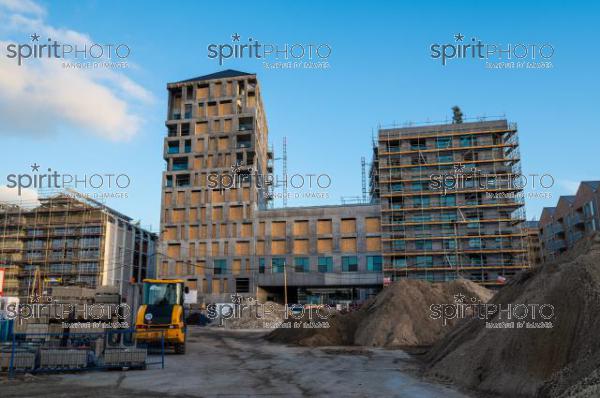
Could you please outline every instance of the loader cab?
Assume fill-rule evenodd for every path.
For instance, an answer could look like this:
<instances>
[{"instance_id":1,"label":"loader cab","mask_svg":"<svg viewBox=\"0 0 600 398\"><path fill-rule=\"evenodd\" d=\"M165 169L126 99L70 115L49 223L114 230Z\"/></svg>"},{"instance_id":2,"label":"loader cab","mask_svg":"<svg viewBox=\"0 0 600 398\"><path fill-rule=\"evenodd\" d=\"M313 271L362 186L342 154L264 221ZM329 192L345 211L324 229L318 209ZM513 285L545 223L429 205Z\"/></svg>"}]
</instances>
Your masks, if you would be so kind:
<instances>
[{"instance_id":1,"label":"loader cab","mask_svg":"<svg viewBox=\"0 0 600 398\"><path fill-rule=\"evenodd\" d=\"M183 305L184 299L184 291L183 282L173 281L162 281L158 282L150 281L145 281L143 287L143 305L162 306Z\"/></svg>"}]
</instances>

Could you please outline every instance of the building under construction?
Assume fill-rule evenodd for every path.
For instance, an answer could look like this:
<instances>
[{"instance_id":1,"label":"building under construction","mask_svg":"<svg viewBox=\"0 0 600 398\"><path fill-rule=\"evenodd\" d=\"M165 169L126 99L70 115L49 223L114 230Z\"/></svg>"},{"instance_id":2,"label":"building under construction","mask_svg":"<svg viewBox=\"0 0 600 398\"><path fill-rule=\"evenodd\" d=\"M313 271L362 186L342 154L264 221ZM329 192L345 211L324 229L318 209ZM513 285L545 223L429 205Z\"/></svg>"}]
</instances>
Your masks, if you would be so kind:
<instances>
[{"instance_id":1,"label":"building under construction","mask_svg":"<svg viewBox=\"0 0 600 398\"><path fill-rule=\"evenodd\" d=\"M516 272L528 266L526 242L521 224L525 218L522 190L514 181L520 174L520 161L516 125L503 120L484 121L383 129L379 130L372 177L375 182L374 192L381 204L382 248L386 281L404 278L443 281L464 277L485 285L501 284Z\"/></svg>"},{"instance_id":2,"label":"building under construction","mask_svg":"<svg viewBox=\"0 0 600 398\"><path fill-rule=\"evenodd\" d=\"M154 253L157 236L143 229L128 217L96 201L71 191L46 194L34 202L0 203L0 268L4 268L5 272L3 295L20 297L24 299L33 295L42 295L47 287L62 285L75 285L93 288L104 286L117 287L120 294L126 295L129 284L154 275Z\"/></svg>"},{"instance_id":3,"label":"building under construction","mask_svg":"<svg viewBox=\"0 0 600 398\"><path fill-rule=\"evenodd\" d=\"M295 302L332 302L364 300L382 287L379 223L379 206L367 204L270 209L269 202L272 197L274 181L268 180L273 174L273 155L268 149L268 126L256 75L229 70L168 84L169 102L164 151L167 166L163 176L163 190L161 220L161 239L166 255L160 259L160 276L185 278L190 289L197 292L200 302L230 301L231 293L256 296L266 299ZM288 180L285 169L277 180Z\"/></svg>"},{"instance_id":4,"label":"building under construction","mask_svg":"<svg viewBox=\"0 0 600 398\"><path fill-rule=\"evenodd\" d=\"M528 265L526 243L521 226L524 216L521 190L514 187L510 177L519 173L520 164L516 126L501 120L380 130L374 148L367 189L365 165L363 160L363 199L354 204L287 208L273 208L269 205L273 194L273 153L269 150L267 120L256 74L227 70L216 73L167 84L169 97L163 155L167 164L163 176L161 219L161 241L165 255L160 258L159 271L160 276L184 278L201 302L229 301L232 293L268 299L305 303L333 303L364 300L381 289L385 282L404 277L436 281L465 277L486 285L496 285ZM429 186L448 174L467 174L472 169L489 185L475 188L473 178L463 186L444 186L435 190ZM285 161L283 175L274 179L287 181Z\"/></svg>"}]
</instances>

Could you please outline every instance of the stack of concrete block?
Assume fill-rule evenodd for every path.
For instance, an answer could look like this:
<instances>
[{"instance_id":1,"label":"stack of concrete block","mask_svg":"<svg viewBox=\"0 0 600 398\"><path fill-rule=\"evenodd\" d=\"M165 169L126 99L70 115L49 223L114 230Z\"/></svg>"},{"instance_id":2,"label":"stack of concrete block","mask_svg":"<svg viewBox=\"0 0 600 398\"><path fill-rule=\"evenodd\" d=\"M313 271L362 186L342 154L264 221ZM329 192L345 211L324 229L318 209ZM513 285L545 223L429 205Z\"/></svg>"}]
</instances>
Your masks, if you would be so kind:
<instances>
[{"instance_id":1,"label":"stack of concrete block","mask_svg":"<svg viewBox=\"0 0 600 398\"><path fill-rule=\"evenodd\" d=\"M49 338L49 323L25 323L25 332L27 340L40 340L47 341Z\"/></svg>"},{"instance_id":2,"label":"stack of concrete block","mask_svg":"<svg viewBox=\"0 0 600 398\"><path fill-rule=\"evenodd\" d=\"M35 367L35 353L20 349L16 349L15 352L13 362L13 368L20 371L33 370ZM12 352L10 346L6 350L0 351L0 370L6 371L9 370Z\"/></svg>"},{"instance_id":3,"label":"stack of concrete block","mask_svg":"<svg viewBox=\"0 0 600 398\"><path fill-rule=\"evenodd\" d=\"M40 349L40 367L49 369L64 368L64 369L71 368L82 368L87 366L87 350L69 349Z\"/></svg>"},{"instance_id":4,"label":"stack of concrete block","mask_svg":"<svg viewBox=\"0 0 600 398\"><path fill-rule=\"evenodd\" d=\"M147 350L144 348L119 348L117 349L109 349L105 350L104 355L104 362L105 366L142 366L145 364L147 356Z\"/></svg>"}]
</instances>

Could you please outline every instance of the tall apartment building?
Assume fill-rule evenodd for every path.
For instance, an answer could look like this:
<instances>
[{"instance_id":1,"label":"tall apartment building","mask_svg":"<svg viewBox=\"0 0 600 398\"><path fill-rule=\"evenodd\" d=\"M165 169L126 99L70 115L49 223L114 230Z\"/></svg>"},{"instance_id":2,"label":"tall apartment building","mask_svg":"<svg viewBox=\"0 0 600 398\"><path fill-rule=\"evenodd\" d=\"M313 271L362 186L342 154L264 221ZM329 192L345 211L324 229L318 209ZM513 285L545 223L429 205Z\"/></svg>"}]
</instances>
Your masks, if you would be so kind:
<instances>
[{"instance_id":1,"label":"tall apartment building","mask_svg":"<svg viewBox=\"0 0 600 398\"><path fill-rule=\"evenodd\" d=\"M527 248L521 226L524 216L522 189L514 184L511 177L521 172L516 125L510 124L505 120L489 121L383 129L379 130L372 171L372 190L379 198L381 205L381 219L385 282L401 278L412 278L433 281L445 281L461 276L485 285L497 285L521 269L528 267Z\"/></svg>"},{"instance_id":2,"label":"tall apartment building","mask_svg":"<svg viewBox=\"0 0 600 398\"><path fill-rule=\"evenodd\" d=\"M364 299L379 289L382 283L379 224L379 207L374 205L333 206L269 209L267 205L273 188L266 183L267 175L273 175L272 154L268 150L268 129L259 86L256 75L230 70L168 84L169 101L164 152L167 167L163 175L161 226L162 255L159 270L161 276L186 278L188 287L197 292L199 300L204 302L229 301L232 293L282 300L285 286L291 302L315 302ZM287 181L287 176L277 175L276 180ZM215 186L215 180L224 183Z\"/></svg>"},{"instance_id":3,"label":"tall apartment building","mask_svg":"<svg viewBox=\"0 0 600 398\"><path fill-rule=\"evenodd\" d=\"M582 181L575 195L567 196L561 196L558 201L556 207L547 207L543 209L539 223L542 259L548 261L569 250L581 239L600 230L600 216L598 212L600 201L600 181Z\"/></svg>"},{"instance_id":4,"label":"tall apartment building","mask_svg":"<svg viewBox=\"0 0 600 398\"><path fill-rule=\"evenodd\" d=\"M143 229L128 217L91 199L69 193L56 193L39 198L39 204L25 206L7 203L0 204L0 268L5 268L4 295L25 299L30 295L32 286L77 285L94 288L100 286L116 286L124 297L128 296L130 284L155 275L154 254L157 236Z\"/></svg>"}]
</instances>

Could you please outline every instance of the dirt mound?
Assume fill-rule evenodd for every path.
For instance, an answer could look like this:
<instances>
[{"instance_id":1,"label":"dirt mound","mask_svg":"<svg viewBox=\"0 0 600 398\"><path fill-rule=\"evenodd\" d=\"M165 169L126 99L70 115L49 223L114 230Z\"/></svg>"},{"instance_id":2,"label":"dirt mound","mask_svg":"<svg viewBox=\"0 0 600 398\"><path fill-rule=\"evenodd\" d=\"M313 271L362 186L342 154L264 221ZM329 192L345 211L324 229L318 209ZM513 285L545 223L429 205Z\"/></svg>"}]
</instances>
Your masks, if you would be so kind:
<instances>
[{"instance_id":1,"label":"dirt mound","mask_svg":"<svg viewBox=\"0 0 600 398\"><path fill-rule=\"evenodd\" d=\"M277 303L269 301L261 304L254 303L236 312L234 316L228 319L223 319L223 327L227 329L253 329L274 328L280 325L283 321L285 313L284 306Z\"/></svg>"},{"instance_id":2,"label":"dirt mound","mask_svg":"<svg viewBox=\"0 0 600 398\"><path fill-rule=\"evenodd\" d=\"M453 304L459 295L462 299L486 302L492 297L492 292L470 281L460 280L444 283L433 283L415 280L401 280L386 288L357 311L343 315L338 314L329 319L330 328L316 329L279 329L272 332L267 338L272 341L310 346L355 345L386 347L417 346L432 344L444 335L457 320L449 320L446 325L439 319L432 319L431 304Z\"/></svg>"},{"instance_id":3,"label":"dirt mound","mask_svg":"<svg viewBox=\"0 0 600 398\"><path fill-rule=\"evenodd\" d=\"M598 333L600 326L600 234L580 244L570 253L554 262L522 272L497 293L488 305L498 305L505 310L510 303L514 311L510 319L506 312L495 313L488 319L471 319L458 325L427 353L428 372L431 376L449 378L458 384L481 391L509 396L540 396L547 397L570 396L588 396L578 394L594 390L594 370L600 366L600 340ZM532 304L553 306L553 317L544 320L540 311L532 309ZM516 310L515 304L524 304L528 306L527 313ZM527 322L535 328L518 327L518 321ZM489 326L502 325L504 321L504 328L494 328ZM545 310L546 317L552 313Z\"/></svg>"}]
</instances>

